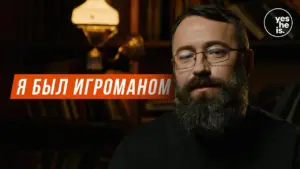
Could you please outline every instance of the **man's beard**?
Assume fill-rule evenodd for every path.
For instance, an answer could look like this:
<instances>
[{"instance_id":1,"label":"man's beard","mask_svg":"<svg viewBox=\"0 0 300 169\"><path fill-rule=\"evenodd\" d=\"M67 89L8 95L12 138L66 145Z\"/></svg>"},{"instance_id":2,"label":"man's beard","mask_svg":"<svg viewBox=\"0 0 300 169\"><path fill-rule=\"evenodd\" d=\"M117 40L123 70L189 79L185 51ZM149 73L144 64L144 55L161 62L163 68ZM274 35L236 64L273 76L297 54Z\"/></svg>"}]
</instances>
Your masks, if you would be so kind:
<instances>
[{"instance_id":1,"label":"man's beard","mask_svg":"<svg viewBox=\"0 0 300 169\"><path fill-rule=\"evenodd\" d=\"M237 74L232 77L229 81L225 81L221 79L213 79L207 76L193 76L195 77L182 88L180 90L176 84L176 113L179 118L189 133L203 133L208 134L213 136L218 135L223 135L226 128L230 128L234 126L239 120L242 115L243 111L245 111L248 104L248 84L247 77L240 72L238 72L242 74ZM218 95L214 95L205 91L201 92L196 98L191 96L191 91L200 87L219 87Z\"/></svg>"}]
</instances>

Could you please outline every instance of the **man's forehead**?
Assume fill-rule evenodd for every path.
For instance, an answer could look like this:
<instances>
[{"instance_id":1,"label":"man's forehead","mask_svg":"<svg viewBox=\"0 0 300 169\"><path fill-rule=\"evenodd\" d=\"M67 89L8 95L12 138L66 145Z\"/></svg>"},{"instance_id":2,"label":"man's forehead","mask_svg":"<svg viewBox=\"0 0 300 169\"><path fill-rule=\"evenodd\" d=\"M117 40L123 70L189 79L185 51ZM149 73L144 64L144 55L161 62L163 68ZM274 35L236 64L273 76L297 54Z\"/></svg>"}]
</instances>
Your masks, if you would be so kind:
<instances>
[{"instance_id":1,"label":"man's forehead","mask_svg":"<svg viewBox=\"0 0 300 169\"><path fill-rule=\"evenodd\" d=\"M186 18L179 24L179 25L176 30L173 37L173 49L175 49L181 46L182 45L193 45L207 42L208 41L222 41L230 45L230 44L234 43L233 41L234 37L235 29L233 24L217 21L211 20L204 17L198 16L190 16Z\"/></svg>"}]
</instances>

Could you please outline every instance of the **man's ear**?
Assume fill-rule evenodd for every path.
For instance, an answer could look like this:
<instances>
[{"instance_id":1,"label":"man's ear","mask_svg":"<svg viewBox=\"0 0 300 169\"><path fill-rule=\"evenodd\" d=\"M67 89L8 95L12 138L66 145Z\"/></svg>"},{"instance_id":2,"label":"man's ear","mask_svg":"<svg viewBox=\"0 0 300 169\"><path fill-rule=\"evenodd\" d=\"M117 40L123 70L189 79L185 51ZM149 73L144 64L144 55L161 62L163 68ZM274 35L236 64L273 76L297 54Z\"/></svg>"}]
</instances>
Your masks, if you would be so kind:
<instances>
[{"instance_id":1,"label":"man's ear","mask_svg":"<svg viewBox=\"0 0 300 169\"><path fill-rule=\"evenodd\" d=\"M246 72L248 76L249 77L254 67L254 53L252 49L248 49L245 53L244 61L244 65L246 70Z\"/></svg>"}]
</instances>

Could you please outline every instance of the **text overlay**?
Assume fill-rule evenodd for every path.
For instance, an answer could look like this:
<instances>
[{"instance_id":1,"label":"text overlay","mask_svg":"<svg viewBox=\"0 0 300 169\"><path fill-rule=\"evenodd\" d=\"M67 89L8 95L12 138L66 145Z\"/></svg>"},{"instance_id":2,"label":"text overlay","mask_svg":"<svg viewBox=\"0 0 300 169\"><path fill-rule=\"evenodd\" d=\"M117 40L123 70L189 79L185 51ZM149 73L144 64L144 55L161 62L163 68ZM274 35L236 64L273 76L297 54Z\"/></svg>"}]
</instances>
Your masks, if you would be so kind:
<instances>
[{"instance_id":1,"label":"text overlay","mask_svg":"<svg viewBox=\"0 0 300 169\"><path fill-rule=\"evenodd\" d=\"M168 74L96 74L98 75L90 74L19 74L15 74L10 99L172 99L174 95L174 91L172 75Z\"/></svg>"}]
</instances>

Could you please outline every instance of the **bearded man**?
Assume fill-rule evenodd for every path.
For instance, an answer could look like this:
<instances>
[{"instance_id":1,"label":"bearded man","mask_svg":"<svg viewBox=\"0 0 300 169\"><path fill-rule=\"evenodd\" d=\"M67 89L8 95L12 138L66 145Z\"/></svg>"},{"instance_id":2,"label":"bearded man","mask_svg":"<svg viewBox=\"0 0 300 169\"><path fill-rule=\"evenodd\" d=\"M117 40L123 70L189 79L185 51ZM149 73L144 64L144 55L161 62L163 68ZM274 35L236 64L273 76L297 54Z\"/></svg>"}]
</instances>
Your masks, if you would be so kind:
<instances>
[{"instance_id":1,"label":"bearded man","mask_svg":"<svg viewBox=\"0 0 300 169\"><path fill-rule=\"evenodd\" d=\"M248 78L253 67L254 53L250 48L245 28L241 20L230 11L210 5L199 5L191 7L177 19L173 33L172 44L172 58L173 70L176 81L176 109L174 113L166 113L156 120L142 126L136 131L127 137L118 147L109 165L109 169L235 169L293 169L300 168L300 149L296 127L272 116L248 104Z\"/></svg>"}]
</instances>

